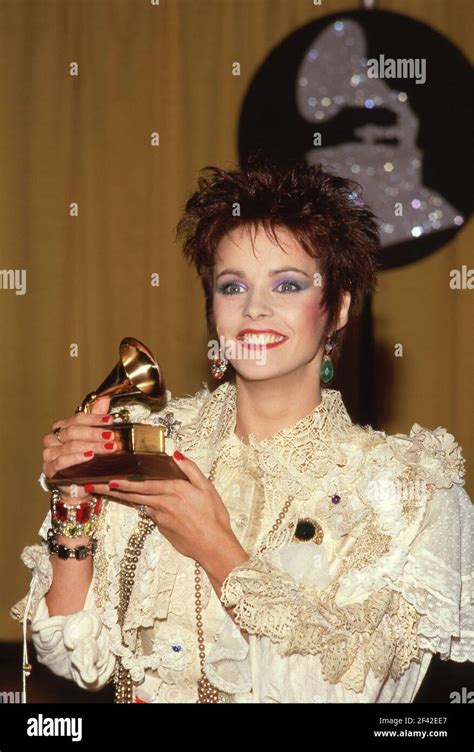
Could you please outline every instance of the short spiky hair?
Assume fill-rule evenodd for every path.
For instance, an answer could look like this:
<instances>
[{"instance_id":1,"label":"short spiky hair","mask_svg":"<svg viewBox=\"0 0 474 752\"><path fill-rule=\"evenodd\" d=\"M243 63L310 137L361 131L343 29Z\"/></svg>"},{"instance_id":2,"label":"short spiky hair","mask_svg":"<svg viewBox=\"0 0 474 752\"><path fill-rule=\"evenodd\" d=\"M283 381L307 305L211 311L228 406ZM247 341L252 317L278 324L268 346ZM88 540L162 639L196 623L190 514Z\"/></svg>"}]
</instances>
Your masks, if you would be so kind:
<instances>
[{"instance_id":1,"label":"short spiky hair","mask_svg":"<svg viewBox=\"0 0 474 752\"><path fill-rule=\"evenodd\" d=\"M198 180L198 190L187 200L184 213L177 226L176 239L184 238L183 252L186 259L194 264L204 289L208 332L211 337L216 337L213 309L213 273L218 245L223 237L237 227L256 231L261 225L270 239L279 244L275 231L280 225L289 230L309 256L317 260L322 278L322 306L329 313L325 333L334 332L344 290L351 293L350 312L358 308L364 296L375 289L380 245L377 223L374 215L361 199L362 188L357 182L340 177L317 165L310 165L299 158L278 163L258 150L251 155L241 170L228 171L212 166L204 167ZM337 359L343 334L341 330L332 338L336 345L330 356ZM226 377L234 375L232 367Z\"/></svg>"}]
</instances>

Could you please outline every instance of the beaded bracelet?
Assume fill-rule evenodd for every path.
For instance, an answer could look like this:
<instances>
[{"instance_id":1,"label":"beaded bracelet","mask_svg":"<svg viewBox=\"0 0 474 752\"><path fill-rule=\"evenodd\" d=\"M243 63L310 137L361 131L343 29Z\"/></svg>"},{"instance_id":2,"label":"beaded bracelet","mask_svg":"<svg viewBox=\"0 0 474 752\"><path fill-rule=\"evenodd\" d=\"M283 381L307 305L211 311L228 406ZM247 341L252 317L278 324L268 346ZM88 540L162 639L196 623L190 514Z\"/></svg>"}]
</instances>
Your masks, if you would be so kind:
<instances>
[{"instance_id":1,"label":"beaded bracelet","mask_svg":"<svg viewBox=\"0 0 474 752\"><path fill-rule=\"evenodd\" d=\"M97 548L97 539L92 538L89 544L80 546L73 548L69 548L57 542L54 538L54 531L50 528L47 534L47 543L49 554L55 554L62 560L74 558L77 560L84 560L90 556L94 556Z\"/></svg>"},{"instance_id":2,"label":"beaded bracelet","mask_svg":"<svg viewBox=\"0 0 474 752\"><path fill-rule=\"evenodd\" d=\"M87 499L77 504L69 505L63 503L59 489L55 488L51 494L51 524L54 533L70 538L83 537L88 537L92 535L96 529L102 505L102 500L101 496L95 497L91 496Z\"/></svg>"}]
</instances>

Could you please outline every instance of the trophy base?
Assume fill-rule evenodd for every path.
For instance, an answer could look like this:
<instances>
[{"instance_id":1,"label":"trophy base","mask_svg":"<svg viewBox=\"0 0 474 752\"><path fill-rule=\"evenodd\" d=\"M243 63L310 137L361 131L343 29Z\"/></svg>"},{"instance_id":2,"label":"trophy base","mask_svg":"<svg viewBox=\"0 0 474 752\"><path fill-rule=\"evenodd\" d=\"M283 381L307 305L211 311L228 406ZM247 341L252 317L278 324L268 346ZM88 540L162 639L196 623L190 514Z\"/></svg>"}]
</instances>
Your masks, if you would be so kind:
<instances>
[{"instance_id":1,"label":"trophy base","mask_svg":"<svg viewBox=\"0 0 474 752\"><path fill-rule=\"evenodd\" d=\"M74 484L81 485L88 483L107 483L110 479L149 480L165 480L174 479L189 480L169 454L158 452L149 453L139 452L117 452L110 455L97 455L90 460L58 471L53 477L47 478L47 482L51 484L70 485Z\"/></svg>"}]
</instances>

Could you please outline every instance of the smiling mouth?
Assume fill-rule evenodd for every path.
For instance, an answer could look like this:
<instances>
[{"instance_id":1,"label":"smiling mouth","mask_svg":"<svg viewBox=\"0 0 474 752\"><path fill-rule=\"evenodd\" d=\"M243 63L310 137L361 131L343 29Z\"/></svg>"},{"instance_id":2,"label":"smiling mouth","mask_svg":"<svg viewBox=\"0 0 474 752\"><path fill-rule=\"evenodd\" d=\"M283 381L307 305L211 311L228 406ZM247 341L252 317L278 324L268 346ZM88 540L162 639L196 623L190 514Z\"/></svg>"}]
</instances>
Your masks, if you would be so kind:
<instances>
[{"instance_id":1,"label":"smiling mouth","mask_svg":"<svg viewBox=\"0 0 474 752\"><path fill-rule=\"evenodd\" d=\"M254 347L262 347L269 348L278 346L287 340L286 336L269 333L258 334L258 333L247 332L237 336L237 340L246 346L251 348Z\"/></svg>"}]
</instances>

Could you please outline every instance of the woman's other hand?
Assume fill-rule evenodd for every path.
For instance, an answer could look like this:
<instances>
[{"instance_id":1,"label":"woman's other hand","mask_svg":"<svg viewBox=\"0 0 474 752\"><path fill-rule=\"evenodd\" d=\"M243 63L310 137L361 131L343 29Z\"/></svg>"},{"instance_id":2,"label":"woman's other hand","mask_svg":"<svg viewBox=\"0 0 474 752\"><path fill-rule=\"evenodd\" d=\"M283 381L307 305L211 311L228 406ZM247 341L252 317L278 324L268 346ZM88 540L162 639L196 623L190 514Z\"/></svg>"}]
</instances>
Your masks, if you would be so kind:
<instances>
[{"instance_id":1,"label":"woman's other hand","mask_svg":"<svg viewBox=\"0 0 474 752\"><path fill-rule=\"evenodd\" d=\"M111 498L137 506L144 504L147 508L147 513L162 533L179 553L197 560L203 564L213 557L219 547L237 543L240 547L231 527L229 513L214 485L202 472L195 462L176 452L174 456L175 460L188 479L132 481L123 479L110 481L109 484L93 484L92 492L106 495Z\"/></svg>"}]
</instances>

